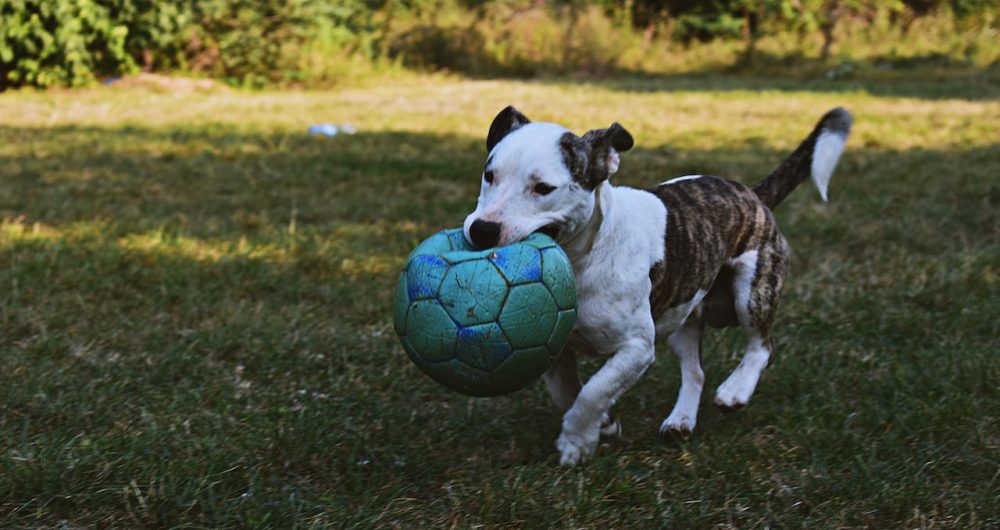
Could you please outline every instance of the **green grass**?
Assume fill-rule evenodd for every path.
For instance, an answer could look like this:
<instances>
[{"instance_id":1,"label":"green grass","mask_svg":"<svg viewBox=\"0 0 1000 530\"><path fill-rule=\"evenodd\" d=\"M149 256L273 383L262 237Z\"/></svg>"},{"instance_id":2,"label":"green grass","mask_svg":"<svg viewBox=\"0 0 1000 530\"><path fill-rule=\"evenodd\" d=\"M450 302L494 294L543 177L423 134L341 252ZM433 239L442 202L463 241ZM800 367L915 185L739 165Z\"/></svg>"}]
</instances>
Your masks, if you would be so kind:
<instances>
[{"instance_id":1,"label":"green grass","mask_svg":"<svg viewBox=\"0 0 1000 530\"><path fill-rule=\"evenodd\" d=\"M603 83L466 81L427 77L326 93L292 92L175 94L130 90L7 93L0 103L0 527L230 527L829 528L997 528L1000 524L1000 137L1000 101L975 82L917 82L898 94L889 86L755 82L723 78L640 80ZM658 362L615 408L627 435L584 468L560 468L553 444L561 421L540 383L507 397L483 400L461 397L438 386L411 366L391 332L391 289L407 252L432 231L459 224L475 202L489 121L510 102L534 119L560 121L580 132L618 120L634 133L638 146L624 157L618 183L644 185L697 170L753 182L774 167L828 108L840 104L853 110L857 124L825 205L804 185L777 212L796 253L776 327L778 354L748 409L726 416L711 407L711 394L737 362L739 335L714 333L706 343L707 384L697 433L687 441L660 440L655 431L673 403L679 382L676 358L662 344ZM362 132L326 140L305 136L309 123L353 122Z\"/></svg>"}]
</instances>

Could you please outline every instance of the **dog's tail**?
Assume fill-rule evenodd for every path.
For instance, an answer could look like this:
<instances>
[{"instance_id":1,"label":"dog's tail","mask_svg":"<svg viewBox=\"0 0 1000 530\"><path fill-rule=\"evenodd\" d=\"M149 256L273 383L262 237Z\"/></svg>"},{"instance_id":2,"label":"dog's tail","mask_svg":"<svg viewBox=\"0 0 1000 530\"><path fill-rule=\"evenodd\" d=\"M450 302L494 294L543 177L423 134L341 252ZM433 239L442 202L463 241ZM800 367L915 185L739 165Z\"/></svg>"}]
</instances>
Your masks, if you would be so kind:
<instances>
[{"instance_id":1,"label":"dog's tail","mask_svg":"<svg viewBox=\"0 0 1000 530\"><path fill-rule=\"evenodd\" d=\"M810 135L766 178L754 186L753 190L768 207L773 209L796 187L810 175L823 200L827 200L828 183L842 153L852 124L852 116L846 109L839 107L826 113L820 120Z\"/></svg>"}]
</instances>

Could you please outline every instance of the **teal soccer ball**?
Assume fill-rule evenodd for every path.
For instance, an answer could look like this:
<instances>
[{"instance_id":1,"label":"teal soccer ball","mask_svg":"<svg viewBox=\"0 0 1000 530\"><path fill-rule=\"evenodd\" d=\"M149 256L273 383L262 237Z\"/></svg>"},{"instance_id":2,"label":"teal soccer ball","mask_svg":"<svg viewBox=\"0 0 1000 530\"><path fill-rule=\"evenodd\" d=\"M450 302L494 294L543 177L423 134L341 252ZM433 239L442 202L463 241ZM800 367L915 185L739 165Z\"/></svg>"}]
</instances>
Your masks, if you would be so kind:
<instances>
[{"instance_id":1,"label":"teal soccer ball","mask_svg":"<svg viewBox=\"0 0 1000 530\"><path fill-rule=\"evenodd\" d=\"M395 295L394 327L411 361L437 382L460 393L478 397L497 396L521 389L542 375L565 345L576 321L577 293L572 267L566 254L550 237L537 233L518 243L485 250L476 250L466 241L461 227L442 231L422 242L411 254L399 279Z\"/></svg>"}]
</instances>

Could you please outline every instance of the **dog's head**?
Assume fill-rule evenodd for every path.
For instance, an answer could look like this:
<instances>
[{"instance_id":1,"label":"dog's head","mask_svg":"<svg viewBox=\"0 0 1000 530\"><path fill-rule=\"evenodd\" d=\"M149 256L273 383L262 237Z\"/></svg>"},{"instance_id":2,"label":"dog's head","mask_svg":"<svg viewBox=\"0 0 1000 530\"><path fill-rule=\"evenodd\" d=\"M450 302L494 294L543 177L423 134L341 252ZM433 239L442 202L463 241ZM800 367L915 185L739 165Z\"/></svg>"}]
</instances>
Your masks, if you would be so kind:
<instances>
[{"instance_id":1,"label":"dog's head","mask_svg":"<svg viewBox=\"0 0 1000 530\"><path fill-rule=\"evenodd\" d=\"M485 165L477 208L464 221L465 236L475 247L484 248L516 242L539 230L557 239L571 234L584 225L593 213L595 190L619 168L619 151L626 151L633 146L633 137L620 125L614 122L609 128L592 130L580 137L561 126L549 123L534 123L510 105L498 114L491 125L486 142L489 154Z\"/></svg>"}]
</instances>

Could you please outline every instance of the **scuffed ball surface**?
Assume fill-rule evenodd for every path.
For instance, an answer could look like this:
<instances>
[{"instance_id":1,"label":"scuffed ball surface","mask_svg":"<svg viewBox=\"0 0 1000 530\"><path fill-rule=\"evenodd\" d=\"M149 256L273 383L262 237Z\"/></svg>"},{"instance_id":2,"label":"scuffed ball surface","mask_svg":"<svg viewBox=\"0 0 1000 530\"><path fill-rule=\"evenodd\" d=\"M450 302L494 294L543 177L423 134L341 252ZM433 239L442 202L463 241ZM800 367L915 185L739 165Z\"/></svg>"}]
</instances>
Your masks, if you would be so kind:
<instances>
[{"instance_id":1,"label":"scuffed ball surface","mask_svg":"<svg viewBox=\"0 0 1000 530\"><path fill-rule=\"evenodd\" d=\"M394 325L404 349L413 363L440 384L463 394L481 397L502 395L521 389L541 376L566 344L576 320L577 293L571 264L562 249L549 236L536 233L523 241L508 246L476 251L466 240L461 228L443 230L425 240L412 252L400 277L395 294Z\"/></svg>"}]
</instances>

